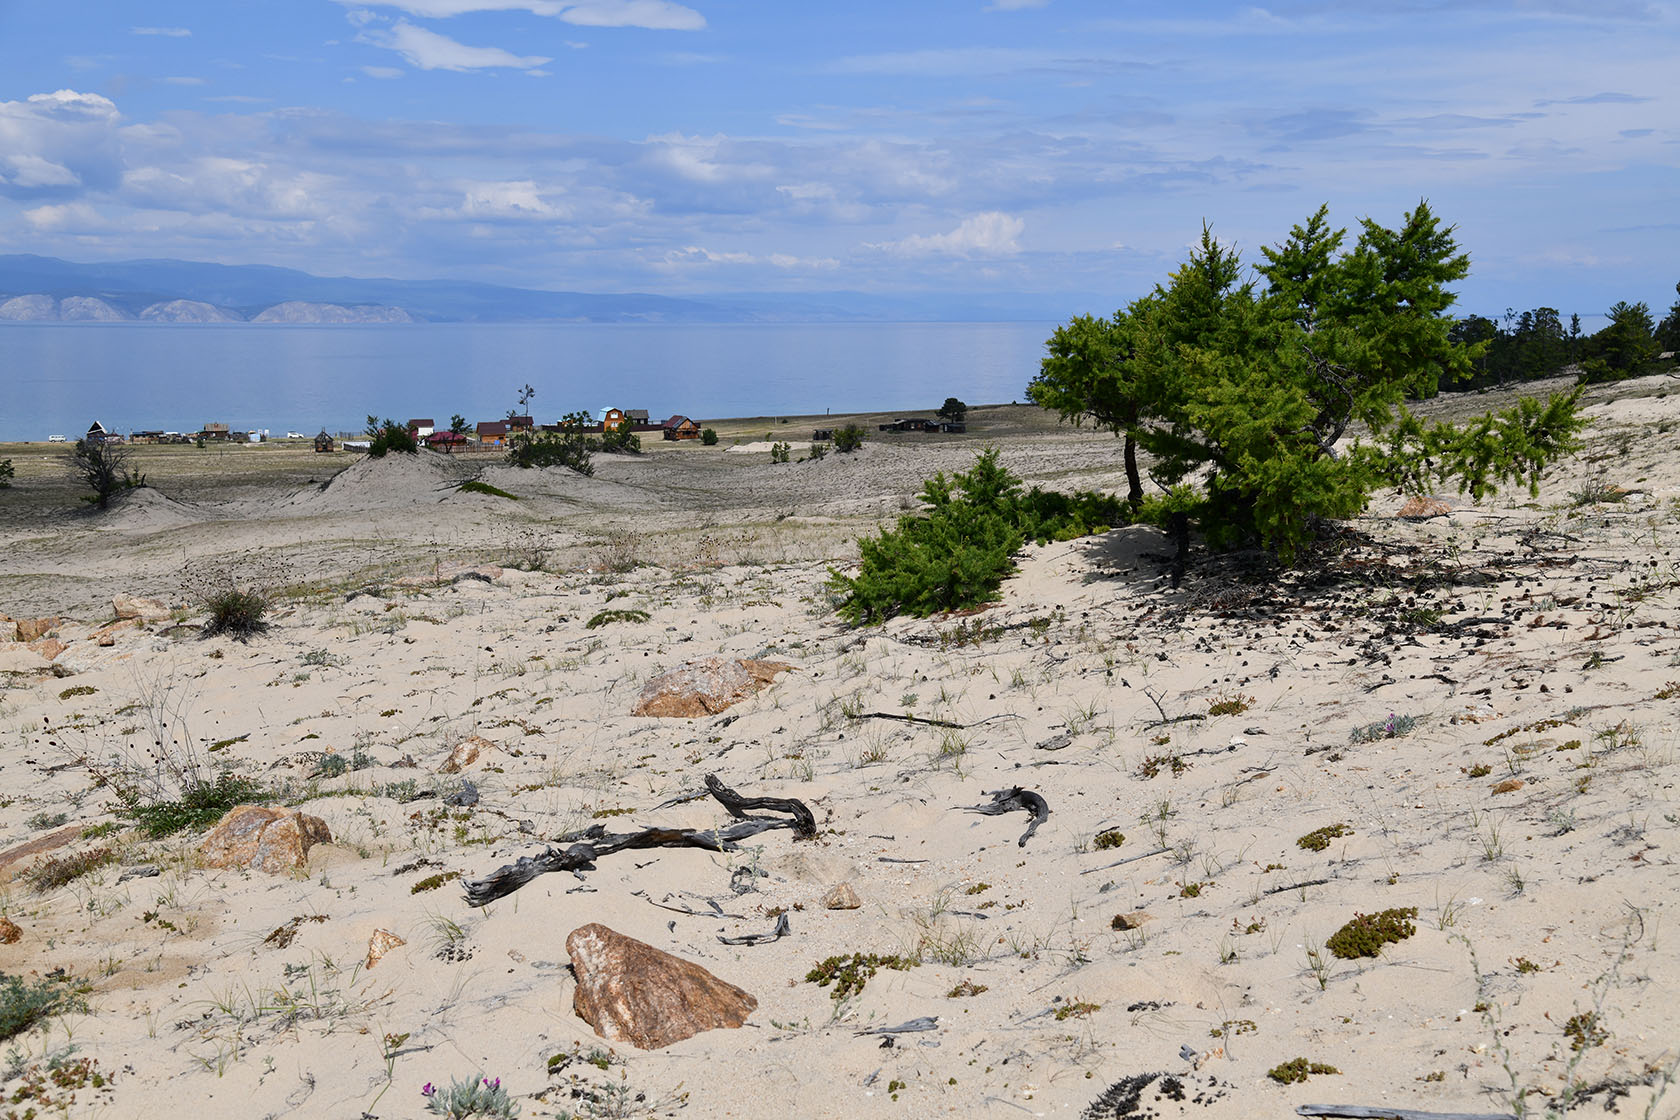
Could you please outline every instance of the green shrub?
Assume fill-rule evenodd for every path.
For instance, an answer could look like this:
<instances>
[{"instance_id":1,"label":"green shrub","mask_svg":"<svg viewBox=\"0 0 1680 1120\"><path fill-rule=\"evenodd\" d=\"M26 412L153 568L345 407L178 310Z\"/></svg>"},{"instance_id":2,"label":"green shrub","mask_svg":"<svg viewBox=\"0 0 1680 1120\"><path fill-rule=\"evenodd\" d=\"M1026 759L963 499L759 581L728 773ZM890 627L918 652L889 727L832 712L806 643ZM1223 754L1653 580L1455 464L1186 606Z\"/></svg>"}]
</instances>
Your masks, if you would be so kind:
<instances>
[{"instance_id":1,"label":"green shrub","mask_svg":"<svg viewBox=\"0 0 1680 1120\"><path fill-rule=\"evenodd\" d=\"M15 476L15 469L11 459L0 459L0 489L9 488Z\"/></svg>"},{"instance_id":2,"label":"green shrub","mask_svg":"<svg viewBox=\"0 0 1680 1120\"><path fill-rule=\"evenodd\" d=\"M632 422L627 418L614 428L605 430L600 441L600 450L607 453L639 454L641 450L640 438L633 432Z\"/></svg>"},{"instance_id":3,"label":"green shrub","mask_svg":"<svg viewBox=\"0 0 1680 1120\"><path fill-rule=\"evenodd\" d=\"M982 453L969 471L948 478L941 472L925 483L921 496L925 514L901 516L896 527L860 541L861 565L856 578L831 571L830 588L842 601L838 612L852 624L877 623L899 614L926 615L972 607L994 599L1003 579L1014 572L1013 554L1026 539L1061 539L1093 531L1092 521L1100 518L1104 525L1121 523L1125 514L1119 503L1091 492L1069 496L1036 490L1022 494L1019 480L1002 467L995 449Z\"/></svg>"},{"instance_id":4,"label":"green shrub","mask_svg":"<svg viewBox=\"0 0 1680 1120\"><path fill-rule=\"evenodd\" d=\"M562 418L558 430L518 434L510 439L508 458L511 464L523 468L564 467L585 476L594 476L591 454L601 446L586 430L594 421L587 412L573 412Z\"/></svg>"},{"instance_id":5,"label":"green shrub","mask_svg":"<svg viewBox=\"0 0 1680 1120\"><path fill-rule=\"evenodd\" d=\"M1333 839L1351 835L1352 829L1344 823L1337 823L1317 829L1298 838L1296 843L1301 849L1317 852L1327 849Z\"/></svg>"},{"instance_id":6,"label":"green shrub","mask_svg":"<svg viewBox=\"0 0 1680 1120\"><path fill-rule=\"evenodd\" d=\"M778 441L772 444L771 453L771 459L773 463L788 463L790 459L790 444L785 441Z\"/></svg>"},{"instance_id":7,"label":"green shrub","mask_svg":"<svg viewBox=\"0 0 1680 1120\"><path fill-rule=\"evenodd\" d=\"M1320 1062L1311 1062L1302 1056L1290 1061L1282 1063L1269 1071L1266 1076L1282 1084L1305 1082L1309 1075L1339 1075L1340 1071L1335 1067Z\"/></svg>"},{"instance_id":8,"label":"green shrub","mask_svg":"<svg viewBox=\"0 0 1680 1120\"><path fill-rule=\"evenodd\" d=\"M262 801L267 795L265 789L255 780L223 772L212 781L192 781L184 784L179 798L154 800L143 797L132 785L118 785L116 792L121 805L120 814L134 820L151 838L161 838L184 830L208 827L237 805Z\"/></svg>"},{"instance_id":9,"label":"green shrub","mask_svg":"<svg viewBox=\"0 0 1680 1120\"><path fill-rule=\"evenodd\" d=\"M1407 939L1417 931L1414 922L1418 912L1416 907L1387 909L1376 915L1357 915L1327 939L1326 946L1336 957L1347 960L1377 957L1387 945Z\"/></svg>"},{"instance_id":10,"label":"green shrub","mask_svg":"<svg viewBox=\"0 0 1680 1120\"><path fill-rule=\"evenodd\" d=\"M586 624L586 629L593 630L609 624L628 622L646 622L649 618L648 612L638 609L607 609L599 612L590 618Z\"/></svg>"},{"instance_id":11,"label":"green shrub","mask_svg":"<svg viewBox=\"0 0 1680 1120\"><path fill-rule=\"evenodd\" d=\"M265 616L267 605L263 597L255 592L234 587L210 594L204 601L208 616L201 633L206 637L221 634L227 634L242 642L269 629Z\"/></svg>"},{"instance_id":12,"label":"green shrub","mask_svg":"<svg viewBox=\"0 0 1680 1120\"><path fill-rule=\"evenodd\" d=\"M826 455L828 451L828 445L824 443L811 443L808 458L814 461L822 460Z\"/></svg>"},{"instance_id":13,"label":"green shrub","mask_svg":"<svg viewBox=\"0 0 1680 1120\"><path fill-rule=\"evenodd\" d=\"M435 1088L428 1082L422 1090L428 1112L454 1120L467 1120L472 1117L486 1117L495 1120L511 1120L519 1115L519 1108L509 1097L499 1078L492 1080L476 1074L471 1078L460 1081L453 1079L447 1089Z\"/></svg>"},{"instance_id":14,"label":"green shrub","mask_svg":"<svg viewBox=\"0 0 1680 1120\"><path fill-rule=\"evenodd\" d=\"M917 959L891 955L853 953L828 957L807 973L806 980L821 986L835 985L830 997L838 1002L863 990L869 980L883 967L904 972L920 963Z\"/></svg>"},{"instance_id":15,"label":"green shrub","mask_svg":"<svg viewBox=\"0 0 1680 1120\"><path fill-rule=\"evenodd\" d=\"M462 492L475 493L517 501L517 496L492 485L476 480L470 480L460 483L457 489Z\"/></svg>"},{"instance_id":16,"label":"green shrub","mask_svg":"<svg viewBox=\"0 0 1680 1120\"><path fill-rule=\"evenodd\" d=\"M49 859L33 867L25 877L38 893L44 893L60 888L97 869L116 861L118 855L112 848L105 846L81 853L74 853Z\"/></svg>"},{"instance_id":17,"label":"green shrub","mask_svg":"<svg viewBox=\"0 0 1680 1120\"><path fill-rule=\"evenodd\" d=\"M701 434L701 443L706 446L715 446L718 442L718 436L715 430L711 428L704 428Z\"/></svg>"},{"instance_id":18,"label":"green shrub","mask_svg":"<svg viewBox=\"0 0 1680 1120\"><path fill-rule=\"evenodd\" d=\"M392 452L414 455L419 451L415 436L406 426L398 424L395 420L387 418L382 421L374 415L368 415L365 433L369 440L368 457L381 458Z\"/></svg>"},{"instance_id":19,"label":"green shrub","mask_svg":"<svg viewBox=\"0 0 1680 1120\"><path fill-rule=\"evenodd\" d=\"M85 1009L85 1004L69 978L61 975L36 981L26 981L22 978L0 973L0 1041L8 1040L53 1016Z\"/></svg>"},{"instance_id":20,"label":"green shrub","mask_svg":"<svg viewBox=\"0 0 1680 1120\"><path fill-rule=\"evenodd\" d=\"M848 424L834 432L833 441L835 450L845 455L858 450L864 442L864 430L856 424Z\"/></svg>"}]
</instances>

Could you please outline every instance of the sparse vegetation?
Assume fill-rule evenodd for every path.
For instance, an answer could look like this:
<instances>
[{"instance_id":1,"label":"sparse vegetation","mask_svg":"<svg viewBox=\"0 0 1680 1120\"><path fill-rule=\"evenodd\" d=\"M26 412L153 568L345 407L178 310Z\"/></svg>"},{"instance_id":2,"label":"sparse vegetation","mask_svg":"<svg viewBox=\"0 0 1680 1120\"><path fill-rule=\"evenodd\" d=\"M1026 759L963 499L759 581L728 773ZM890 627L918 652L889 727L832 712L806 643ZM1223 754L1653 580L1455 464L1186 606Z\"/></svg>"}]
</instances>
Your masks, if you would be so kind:
<instances>
[{"instance_id":1,"label":"sparse vegetation","mask_svg":"<svg viewBox=\"0 0 1680 1120\"><path fill-rule=\"evenodd\" d=\"M1310 1075L1340 1075L1340 1070L1333 1066L1321 1062L1311 1061L1304 1057L1299 1057L1274 1067L1267 1072L1267 1076L1278 1083L1287 1085L1306 1081Z\"/></svg>"},{"instance_id":2,"label":"sparse vegetation","mask_svg":"<svg viewBox=\"0 0 1680 1120\"><path fill-rule=\"evenodd\" d=\"M458 491L468 493L475 493L515 501L519 500L518 496L487 483L477 480L466 480L457 486Z\"/></svg>"},{"instance_id":3,"label":"sparse vegetation","mask_svg":"<svg viewBox=\"0 0 1680 1120\"><path fill-rule=\"evenodd\" d=\"M1352 834L1352 829L1344 823L1336 823L1312 831L1296 839L1297 846L1305 850L1317 852L1327 849L1333 839L1339 838Z\"/></svg>"},{"instance_id":4,"label":"sparse vegetation","mask_svg":"<svg viewBox=\"0 0 1680 1120\"><path fill-rule=\"evenodd\" d=\"M1358 914L1328 938L1325 945L1336 957L1346 960L1378 957L1386 946L1411 937L1416 931L1417 907L1387 909L1375 915Z\"/></svg>"},{"instance_id":5,"label":"sparse vegetation","mask_svg":"<svg viewBox=\"0 0 1680 1120\"><path fill-rule=\"evenodd\" d=\"M586 629L592 630L617 623L637 623L649 621L648 611L637 609L605 609L592 616L586 624Z\"/></svg>"},{"instance_id":6,"label":"sparse vegetation","mask_svg":"<svg viewBox=\"0 0 1680 1120\"><path fill-rule=\"evenodd\" d=\"M0 972L0 1041L8 1040L56 1015L85 1010L79 984L73 978L59 974L34 981Z\"/></svg>"},{"instance_id":7,"label":"sparse vegetation","mask_svg":"<svg viewBox=\"0 0 1680 1120\"><path fill-rule=\"evenodd\" d=\"M837 1002L859 993L881 968L904 971L917 966L920 962L910 957L869 953L852 953L832 956L823 960L807 973L806 980L821 987L834 986L830 997Z\"/></svg>"},{"instance_id":8,"label":"sparse vegetation","mask_svg":"<svg viewBox=\"0 0 1680 1120\"><path fill-rule=\"evenodd\" d=\"M267 630L269 625L265 618L268 605L266 599L255 591L234 586L208 594L204 602L207 618L201 632L206 637L224 634L243 642Z\"/></svg>"},{"instance_id":9,"label":"sparse vegetation","mask_svg":"<svg viewBox=\"0 0 1680 1120\"><path fill-rule=\"evenodd\" d=\"M73 853L51 858L33 867L26 875L26 879L38 893L46 893L60 888L100 868L115 862L118 857L115 850L106 845L83 852Z\"/></svg>"},{"instance_id":10,"label":"sparse vegetation","mask_svg":"<svg viewBox=\"0 0 1680 1120\"><path fill-rule=\"evenodd\" d=\"M388 417L382 421L376 415L367 415L365 433L369 443L367 454L370 458L379 459L393 453L413 455L418 454L418 443L415 436L407 427Z\"/></svg>"},{"instance_id":11,"label":"sparse vegetation","mask_svg":"<svg viewBox=\"0 0 1680 1120\"><path fill-rule=\"evenodd\" d=\"M862 447L864 440L864 430L856 424L848 424L835 430L833 434L833 444L836 451L843 454L849 454L856 451Z\"/></svg>"}]
</instances>

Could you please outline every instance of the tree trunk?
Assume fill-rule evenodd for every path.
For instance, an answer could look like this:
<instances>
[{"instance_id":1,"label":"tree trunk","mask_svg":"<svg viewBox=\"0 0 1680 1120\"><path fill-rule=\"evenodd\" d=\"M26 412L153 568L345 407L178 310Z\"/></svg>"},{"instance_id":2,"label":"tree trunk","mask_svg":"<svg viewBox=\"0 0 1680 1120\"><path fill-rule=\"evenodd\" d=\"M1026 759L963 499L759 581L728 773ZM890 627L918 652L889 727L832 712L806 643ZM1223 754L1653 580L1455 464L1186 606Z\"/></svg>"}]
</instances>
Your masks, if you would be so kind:
<instances>
[{"instance_id":1,"label":"tree trunk","mask_svg":"<svg viewBox=\"0 0 1680 1120\"><path fill-rule=\"evenodd\" d=\"M1128 501L1134 513L1142 506L1143 494L1137 462L1136 440L1129 430L1124 436L1124 462L1128 483Z\"/></svg>"}]
</instances>

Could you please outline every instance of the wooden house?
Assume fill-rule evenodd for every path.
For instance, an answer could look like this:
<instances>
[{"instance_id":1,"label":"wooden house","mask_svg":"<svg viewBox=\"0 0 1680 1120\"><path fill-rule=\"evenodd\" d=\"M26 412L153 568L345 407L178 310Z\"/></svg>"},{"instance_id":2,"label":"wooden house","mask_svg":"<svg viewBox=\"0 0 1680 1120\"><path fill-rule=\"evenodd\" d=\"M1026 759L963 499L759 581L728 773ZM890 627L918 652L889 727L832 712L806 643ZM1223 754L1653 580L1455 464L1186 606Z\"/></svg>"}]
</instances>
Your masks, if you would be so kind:
<instances>
[{"instance_id":1,"label":"wooden house","mask_svg":"<svg viewBox=\"0 0 1680 1120\"><path fill-rule=\"evenodd\" d=\"M627 417L625 410L617 408L604 408L600 411L599 419L602 432L614 431L624 422Z\"/></svg>"},{"instance_id":2,"label":"wooden house","mask_svg":"<svg viewBox=\"0 0 1680 1120\"><path fill-rule=\"evenodd\" d=\"M230 439L230 432L229 427L226 423L210 422L205 424L198 434L200 438L206 441L226 441Z\"/></svg>"},{"instance_id":3,"label":"wooden house","mask_svg":"<svg viewBox=\"0 0 1680 1120\"><path fill-rule=\"evenodd\" d=\"M430 418L409 419L406 425L411 436L417 440L422 440L436 432L435 421Z\"/></svg>"},{"instance_id":4,"label":"wooden house","mask_svg":"<svg viewBox=\"0 0 1680 1120\"><path fill-rule=\"evenodd\" d=\"M474 431L480 446L500 447L505 445L511 432L510 420L478 422Z\"/></svg>"},{"instance_id":5,"label":"wooden house","mask_svg":"<svg viewBox=\"0 0 1680 1120\"><path fill-rule=\"evenodd\" d=\"M698 423L690 418L680 415L673 415L661 425L664 440L675 440L698 439L701 435L701 430Z\"/></svg>"},{"instance_id":6,"label":"wooden house","mask_svg":"<svg viewBox=\"0 0 1680 1120\"><path fill-rule=\"evenodd\" d=\"M535 429L535 425L532 417L528 415L514 415L508 417L505 422L508 435L523 433L532 433Z\"/></svg>"},{"instance_id":7,"label":"wooden house","mask_svg":"<svg viewBox=\"0 0 1680 1120\"><path fill-rule=\"evenodd\" d=\"M104 442L112 436L103 426L101 422L95 420L90 426L83 438L86 442L91 443Z\"/></svg>"},{"instance_id":8,"label":"wooden house","mask_svg":"<svg viewBox=\"0 0 1680 1120\"><path fill-rule=\"evenodd\" d=\"M447 429L440 431L436 431L424 437L422 441L428 449L447 454L451 454L463 449L469 441L465 435Z\"/></svg>"}]
</instances>

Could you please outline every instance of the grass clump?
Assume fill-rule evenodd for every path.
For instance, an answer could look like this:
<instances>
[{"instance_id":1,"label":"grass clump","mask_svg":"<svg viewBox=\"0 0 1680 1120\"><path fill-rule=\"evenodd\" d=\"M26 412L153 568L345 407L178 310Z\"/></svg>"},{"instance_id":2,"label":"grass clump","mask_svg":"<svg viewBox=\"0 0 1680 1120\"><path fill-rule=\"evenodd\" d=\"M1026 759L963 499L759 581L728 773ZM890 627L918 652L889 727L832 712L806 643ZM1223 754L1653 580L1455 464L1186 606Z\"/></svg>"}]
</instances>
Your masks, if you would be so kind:
<instances>
[{"instance_id":1,"label":"grass clump","mask_svg":"<svg viewBox=\"0 0 1680 1120\"><path fill-rule=\"evenodd\" d=\"M1340 1071L1336 1067L1323 1063L1310 1061L1302 1056L1283 1063L1268 1071L1267 1076L1278 1083L1286 1085L1306 1081L1310 1075L1339 1075Z\"/></svg>"},{"instance_id":2,"label":"grass clump","mask_svg":"<svg viewBox=\"0 0 1680 1120\"><path fill-rule=\"evenodd\" d=\"M807 973L806 980L821 987L834 986L831 998L838 1002L862 991L868 982L882 967L905 972L921 963L916 959L897 955L885 955L870 953L853 953L827 957Z\"/></svg>"},{"instance_id":3,"label":"grass clump","mask_svg":"<svg viewBox=\"0 0 1680 1120\"><path fill-rule=\"evenodd\" d=\"M457 490L461 492L474 493L503 498L514 501L519 501L518 496L487 483L477 480L467 480L458 485Z\"/></svg>"},{"instance_id":4,"label":"grass clump","mask_svg":"<svg viewBox=\"0 0 1680 1120\"><path fill-rule=\"evenodd\" d=\"M1092 844L1093 849L1099 851L1109 850L1120 847L1125 839L1124 834L1117 829L1110 829L1099 832L1093 837Z\"/></svg>"},{"instance_id":5,"label":"grass clump","mask_svg":"<svg viewBox=\"0 0 1680 1120\"><path fill-rule=\"evenodd\" d=\"M116 851L107 845L80 853L75 853L49 859L37 865L28 872L26 878L38 893L45 893L62 887L91 872L116 861L118 857Z\"/></svg>"},{"instance_id":6,"label":"grass clump","mask_svg":"<svg viewBox=\"0 0 1680 1120\"><path fill-rule=\"evenodd\" d=\"M1364 743L1401 737L1410 733L1417 725L1416 717L1408 715L1397 715L1391 712L1385 719L1352 729L1349 736L1350 743Z\"/></svg>"},{"instance_id":7,"label":"grass clump","mask_svg":"<svg viewBox=\"0 0 1680 1120\"><path fill-rule=\"evenodd\" d=\"M152 838L161 838L181 831L209 827L237 805L261 801L266 797L266 789L253 779L222 772L210 781L191 782L183 787L178 798L147 800L132 787L116 789L122 805L121 814L133 820Z\"/></svg>"},{"instance_id":8,"label":"grass clump","mask_svg":"<svg viewBox=\"0 0 1680 1120\"><path fill-rule=\"evenodd\" d=\"M1254 701L1254 697L1244 696L1239 692L1228 695L1216 696L1209 704L1208 713L1212 716L1223 716L1240 714L1250 709Z\"/></svg>"},{"instance_id":9,"label":"grass clump","mask_svg":"<svg viewBox=\"0 0 1680 1120\"><path fill-rule=\"evenodd\" d=\"M97 687L86 685L79 685L64 689L59 694L59 700L67 700L79 696L92 695L98 692Z\"/></svg>"},{"instance_id":10,"label":"grass clump","mask_svg":"<svg viewBox=\"0 0 1680 1120\"><path fill-rule=\"evenodd\" d=\"M1089 492L1070 496L1035 490L1023 493L1019 480L999 464L997 450L989 449L967 471L948 478L942 471L924 484L920 498L926 509L919 515L903 515L894 529L884 530L879 537L859 539L861 559L858 576L849 577L831 569L829 588L839 601L839 614L853 625L877 624L902 613L923 617L939 612L967 609L994 600L1003 580L1015 571L1014 553L1029 539L1044 541L1069 539L1125 522L1124 507L1115 499Z\"/></svg>"},{"instance_id":11,"label":"grass clump","mask_svg":"<svg viewBox=\"0 0 1680 1120\"><path fill-rule=\"evenodd\" d=\"M35 982L0 972L0 1041L8 1040L55 1015L84 1010L86 1006L74 982L66 976L50 976Z\"/></svg>"},{"instance_id":12,"label":"grass clump","mask_svg":"<svg viewBox=\"0 0 1680 1120\"><path fill-rule=\"evenodd\" d=\"M947 998L966 998L976 996L988 990L988 986L965 979L950 990L947 994Z\"/></svg>"},{"instance_id":13,"label":"grass clump","mask_svg":"<svg viewBox=\"0 0 1680 1120\"><path fill-rule=\"evenodd\" d=\"M1358 914L1326 940L1326 946L1336 957L1346 960L1378 957L1386 945L1407 939L1416 932L1415 920L1418 912L1416 907L1387 909L1376 915Z\"/></svg>"},{"instance_id":14,"label":"grass clump","mask_svg":"<svg viewBox=\"0 0 1680 1120\"><path fill-rule=\"evenodd\" d=\"M1100 1005L1085 1001L1073 1000L1064 1003L1055 1010L1054 1017L1059 1023L1075 1017L1086 1018L1100 1009Z\"/></svg>"},{"instance_id":15,"label":"grass clump","mask_svg":"<svg viewBox=\"0 0 1680 1120\"><path fill-rule=\"evenodd\" d=\"M1340 838L1351 834L1353 830L1344 823L1336 823L1312 831L1296 839L1297 846L1303 849L1316 852L1326 850L1333 839Z\"/></svg>"},{"instance_id":16,"label":"grass clump","mask_svg":"<svg viewBox=\"0 0 1680 1120\"><path fill-rule=\"evenodd\" d=\"M201 631L204 637L226 634L242 642L248 641L252 636L266 631L269 625L265 618L268 603L261 595L254 591L232 587L209 595L204 602L208 617Z\"/></svg>"},{"instance_id":17,"label":"grass clump","mask_svg":"<svg viewBox=\"0 0 1680 1120\"><path fill-rule=\"evenodd\" d=\"M646 611L638 609L608 609L598 612L586 622L586 629L593 630L610 624L621 623L636 623L648 621L650 616Z\"/></svg>"}]
</instances>

